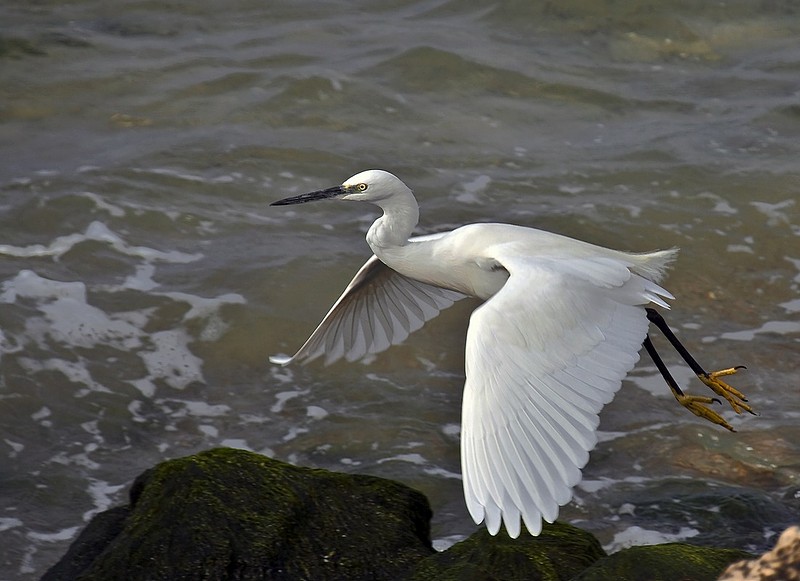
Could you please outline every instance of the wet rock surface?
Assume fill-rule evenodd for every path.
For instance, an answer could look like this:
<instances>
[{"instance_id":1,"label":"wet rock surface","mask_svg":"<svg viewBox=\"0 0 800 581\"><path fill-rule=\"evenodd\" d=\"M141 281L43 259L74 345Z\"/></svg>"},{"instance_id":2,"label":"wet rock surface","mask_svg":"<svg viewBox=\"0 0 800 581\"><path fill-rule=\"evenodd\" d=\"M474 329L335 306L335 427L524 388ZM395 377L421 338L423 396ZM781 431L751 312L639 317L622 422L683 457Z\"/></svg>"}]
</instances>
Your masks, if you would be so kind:
<instances>
[{"instance_id":1,"label":"wet rock surface","mask_svg":"<svg viewBox=\"0 0 800 581\"><path fill-rule=\"evenodd\" d=\"M493 580L646 579L669 581L675 579L715 580L730 563L752 557L743 551L675 543L627 548L608 556L592 533L564 523L547 524L537 538L524 533L514 540L503 531L492 537L484 528L439 554L431 546L429 522L432 515L427 499L417 491L388 479L298 467L242 450L221 448L161 463L139 476L131 489L129 505L114 508L96 516L73 543L66 555L44 575L43 581L125 579L129 580L190 579L252 580L277 579Z\"/></svg>"}]
</instances>

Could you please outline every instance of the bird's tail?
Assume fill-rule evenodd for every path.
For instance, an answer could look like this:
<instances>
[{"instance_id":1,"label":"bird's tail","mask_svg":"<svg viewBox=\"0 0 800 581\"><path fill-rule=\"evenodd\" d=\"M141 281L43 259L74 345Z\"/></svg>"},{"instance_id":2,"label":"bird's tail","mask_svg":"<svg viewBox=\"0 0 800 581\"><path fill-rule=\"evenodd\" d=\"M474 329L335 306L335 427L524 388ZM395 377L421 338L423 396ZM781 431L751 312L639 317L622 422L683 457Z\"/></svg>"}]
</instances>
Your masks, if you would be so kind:
<instances>
[{"instance_id":1,"label":"bird's tail","mask_svg":"<svg viewBox=\"0 0 800 581\"><path fill-rule=\"evenodd\" d=\"M677 247L671 249L631 255L634 260L632 271L654 282L659 282L663 277L666 271L677 257L679 251Z\"/></svg>"}]
</instances>

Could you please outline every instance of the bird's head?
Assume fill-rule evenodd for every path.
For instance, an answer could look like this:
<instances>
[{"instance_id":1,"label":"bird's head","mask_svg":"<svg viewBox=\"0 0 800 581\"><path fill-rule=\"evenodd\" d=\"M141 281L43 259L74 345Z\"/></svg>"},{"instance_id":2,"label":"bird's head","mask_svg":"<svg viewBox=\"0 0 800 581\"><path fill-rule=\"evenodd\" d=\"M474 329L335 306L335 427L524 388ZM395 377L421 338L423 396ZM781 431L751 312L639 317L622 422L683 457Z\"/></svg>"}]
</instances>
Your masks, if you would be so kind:
<instances>
[{"instance_id":1,"label":"bird's head","mask_svg":"<svg viewBox=\"0 0 800 581\"><path fill-rule=\"evenodd\" d=\"M283 199L272 203L271 206L300 204L325 199L337 199L377 203L398 194L410 193L409 189L399 178L388 172L381 170L366 170L347 179L342 185L315 191Z\"/></svg>"}]
</instances>

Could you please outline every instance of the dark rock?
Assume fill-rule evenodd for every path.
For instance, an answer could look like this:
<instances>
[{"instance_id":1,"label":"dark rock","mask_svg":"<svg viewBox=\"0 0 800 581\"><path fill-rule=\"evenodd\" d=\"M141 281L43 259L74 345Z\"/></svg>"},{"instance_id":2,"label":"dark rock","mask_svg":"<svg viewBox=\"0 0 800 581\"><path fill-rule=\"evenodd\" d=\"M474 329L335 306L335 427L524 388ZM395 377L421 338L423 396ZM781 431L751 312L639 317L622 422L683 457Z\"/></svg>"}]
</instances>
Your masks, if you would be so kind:
<instances>
[{"instance_id":1,"label":"dark rock","mask_svg":"<svg viewBox=\"0 0 800 581\"><path fill-rule=\"evenodd\" d=\"M95 516L75 541L71 545L65 556L44 575L43 580L74 579L77 574L88 569L99 554L105 549L109 542L121 533L130 514L130 507L124 506L110 509Z\"/></svg>"},{"instance_id":2,"label":"dark rock","mask_svg":"<svg viewBox=\"0 0 800 581\"><path fill-rule=\"evenodd\" d=\"M731 562L750 557L748 553L739 550L702 547L681 543L668 543L659 545L629 547L598 561L581 574L575 577L575 581L605 581L610 580L641 581L714 581Z\"/></svg>"},{"instance_id":3,"label":"dark rock","mask_svg":"<svg viewBox=\"0 0 800 581\"><path fill-rule=\"evenodd\" d=\"M243 450L217 449L162 463L138 477L132 489L130 506L98 515L74 543L65 557L43 576L43 581L69 580L220 579L232 580L299 579L401 579L419 560L432 554L429 529L431 512L426 498L420 493L398 483L370 476L335 474L327 471L296 467Z\"/></svg>"},{"instance_id":4,"label":"dark rock","mask_svg":"<svg viewBox=\"0 0 800 581\"><path fill-rule=\"evenodd\" d=\"M531 537L524 529L518 539L512 539L503 531L493 538L486 530L482 529L444 552L427 558L420 563L411 577L412 581L440 581L455 580L464 581L569 580L606 555L594 536L571 525L557 522L553 524L546 524L538 537Z\"/></svg>"},{"instance_id":5,"label":"dark rock","mask_svg":"<svg viewBox=\"0 0 800 581\"><path fill-rule=\"evenodd\" d=\"M654 580L715 579L729 563L751 556L741 551L707 548L678 543L630 548L607 557L594 535L565 523L546 524L537 538L524 533L512 540L504 531L493 537L484 528L441 554L431 548L429 525L431 511L425 496L401 484L372 476L342 474L293 466L254 453L229 449L217 449L162 463L137 477L130 492L130 504L97 515L70 547L66 555L44 575L43 581L168 580L243 580L348 579L433 581L462 580Z\"/></svg>"}]
</instances>

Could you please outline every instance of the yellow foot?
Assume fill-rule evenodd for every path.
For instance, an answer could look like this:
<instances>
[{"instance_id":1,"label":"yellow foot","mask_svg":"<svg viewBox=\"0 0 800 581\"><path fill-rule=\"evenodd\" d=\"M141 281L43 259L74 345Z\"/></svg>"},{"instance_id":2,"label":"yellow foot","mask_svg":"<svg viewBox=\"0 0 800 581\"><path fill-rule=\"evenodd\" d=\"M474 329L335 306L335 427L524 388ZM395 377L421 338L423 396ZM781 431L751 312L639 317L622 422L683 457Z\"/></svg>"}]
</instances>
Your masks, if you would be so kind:
<instances>
[{"instance_id":1,"label":"yellow foot","mask_svg":"<svg viewBox=\"0 0 800 581\"><path fill-rule=\"evenodd\" d=\"M737 373L739 369L744 369L744 366L736 366L738 367L729 368L705 374L698 375L698 378L718 395L726 400L738 415L744 411L756 415L752 408L747 402L745 395L720 379L719 378Z\"/></svg>"},{"instance_id":2,"label":"yellow foot","mask_svg":"<svg viewBox=\"0 0 800 581\"><path fill-rule=\"evenodd\" d=\"M722 403L718 399L704 396L682 395L675 394L675 396L679 403L687 409L699 417L703 418L713 423L721 426L733 432L737 431L719 414L710 408L705 404L718 403Z\"/></svg>"}]
</instances>

